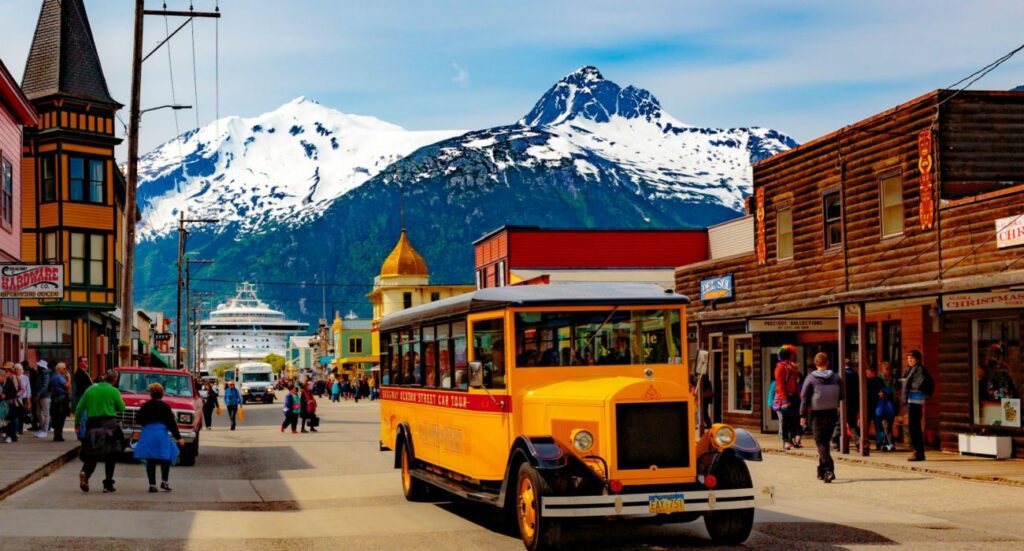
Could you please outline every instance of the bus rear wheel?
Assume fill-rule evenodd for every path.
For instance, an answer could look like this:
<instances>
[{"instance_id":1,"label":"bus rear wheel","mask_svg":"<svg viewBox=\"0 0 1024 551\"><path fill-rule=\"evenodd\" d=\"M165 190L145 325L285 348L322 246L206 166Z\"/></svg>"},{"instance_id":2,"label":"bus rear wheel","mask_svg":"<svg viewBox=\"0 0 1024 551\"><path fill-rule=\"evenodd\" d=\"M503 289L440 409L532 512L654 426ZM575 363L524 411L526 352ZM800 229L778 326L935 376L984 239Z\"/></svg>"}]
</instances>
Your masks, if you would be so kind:
<instances>
[{"instance_id":1,"label":"bus rear wheel","mask_svg":"<svg viewBox=\"0 0 1024 551\"><path fill-rule=\"evenodd\" d=\"M754 508L747 508L710 512L705 514L704 518L706 528L713 542L718 545L738 545L746 541L751 533L754 517ZM723 490L732 489L744 489L752 487L752 480L746 465L741 459L730 456L721 458L716 471L718 482L717 489Z\"/></svg>"},{"instance_id":2,"label":"bus rear wheel","mask_svg":"<svg viewBox=\"0 0 1024 551\"><path fill-rule=\"evenodd\" d=\"M542 501L550 489L537 471L529 463L523 463L519 469L517 478L515 502L516 519L522 541L528 551L537 551L557 548L560 542L561 527L557 520L543 517Z\"/></svg>"},{"instance_id":3,"label":"bus rear wheel","mask_svg":"<svg viewBox=\"0 0 1024 551\"><path fill-rule=\"evenodd\" d=\"M407 445L401 445L401 477L403 492L406 499L410 501L421 501L426 497L427 491L427 484L412 475L412 469L415 461L412 456L411 447Z\"/></svg>"}]
</instances>

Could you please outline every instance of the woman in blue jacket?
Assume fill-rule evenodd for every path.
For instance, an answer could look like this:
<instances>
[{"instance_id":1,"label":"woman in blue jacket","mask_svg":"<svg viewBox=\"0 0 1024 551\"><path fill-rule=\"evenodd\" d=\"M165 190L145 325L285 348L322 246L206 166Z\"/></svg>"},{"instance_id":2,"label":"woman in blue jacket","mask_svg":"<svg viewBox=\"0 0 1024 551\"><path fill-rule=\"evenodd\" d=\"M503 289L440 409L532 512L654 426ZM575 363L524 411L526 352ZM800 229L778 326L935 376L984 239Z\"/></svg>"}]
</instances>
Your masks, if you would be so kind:
<instances>
[{"instance_id":1,"label":"woman in blue jacket","mask_svg":"<svg viewBox=\"0 0 1024 551\"><path fill-rule=\"evenodd\" d=\"M240 392L234 385L234 381L227 381L223 399L228 411L230 422L230 430L235 430L236 426L236 417L238 409L242 403L242 398Z\"/></svg>"},{"instance_id":2,"label":"woman in blue jacket","mask_svg":"<svg viewBox=\"0 0 1024 551\"><path fill-rule=\"evenodd\" d=\"M149 482L149 492L153 493L157 492L155 475L157 464L161 469L161 489L166 492L172 491L168 483L170 465L176 461L179 453L178 447L185 445L170 406L162 400L164 389L159 383L153 383L148 388L152 398L138 410L137 421L142 428L138 443L134 451L134 458L144 461Z\"/></svg>"}]
</instances>

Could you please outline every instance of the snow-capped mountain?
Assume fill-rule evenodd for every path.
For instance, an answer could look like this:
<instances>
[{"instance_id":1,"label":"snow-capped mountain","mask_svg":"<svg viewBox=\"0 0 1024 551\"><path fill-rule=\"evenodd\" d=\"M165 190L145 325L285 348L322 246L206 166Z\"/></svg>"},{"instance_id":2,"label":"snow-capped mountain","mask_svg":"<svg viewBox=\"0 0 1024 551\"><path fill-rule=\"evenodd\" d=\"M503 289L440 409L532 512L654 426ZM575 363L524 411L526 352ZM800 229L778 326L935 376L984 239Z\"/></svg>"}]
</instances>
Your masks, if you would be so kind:
<instances>
[{"instance_id":1,"label":"snow-capped mountain","mask_svg":"<svg viewBox=\"0 0 1024 551\"><path fill-rule=\"evenodd\" d=\"M422 146L462 133L458 131L410 131L372 117L342 113L300 96L269 113L252 118L228 117L166 143L140 158L139 202L143 212L139 235L144 238L165 234L175 228L179 210L186 209L192 215L218 219L237 226L242 232L258 230L273 221L301 222L316 217L336 199L378 173L396 160Z\"/></svg>"},{"instance_id":2,"label":"snow-capped mountain","mask_svg":"<svg viewBox=\"0 0 1024 551\"><path fill-rule=\"evenodd\" d=\"M203 269L207 279L265 281L286 278L344 283L328 288L328 306L369 314L365 293L400 232L399 204L404 202L409 237L427 261L434 283L470 283L473 278L473 240L504 224L556 227L623 228L703 227L737 216L750 185L752 163L797 144L786 135L764 128L711 129L687 125L668 114L650 92L609 82L594 67L585 67L558 81L521 120L507 125L469 132L408 132L373 118L344 115L307 101L296 101L259 118L222 121L220 134L214 125L162 147L146 157L141 195L147 239L139 243L137 281L140 305L155 309L170 307L174 294L161 267L173 264L177 250L174 238L167 234L179 209L230 221L216 228L197 228L188 249L218 262ZM307 304L321 304L320 287L278 287L267 297L293 317L314 321L320 310L306 311ZM175 165L180 142L186 162L187 178Z\"/></svg>"}]
</instances>

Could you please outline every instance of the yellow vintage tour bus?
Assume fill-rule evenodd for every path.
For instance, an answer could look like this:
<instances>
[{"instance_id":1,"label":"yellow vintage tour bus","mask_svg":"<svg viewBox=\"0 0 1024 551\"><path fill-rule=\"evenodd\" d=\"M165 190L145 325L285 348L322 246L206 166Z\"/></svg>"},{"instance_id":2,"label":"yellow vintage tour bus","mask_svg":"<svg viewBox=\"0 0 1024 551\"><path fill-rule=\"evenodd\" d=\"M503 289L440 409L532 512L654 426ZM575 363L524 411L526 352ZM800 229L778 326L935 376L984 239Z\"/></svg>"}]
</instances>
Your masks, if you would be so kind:
<instances>
[{"instance_id":1,"label":"yellow vintage tour bus","mask_svg":"<svg viewBox=\"0 0 1024 551\"><path fill-rule=\"evenodd\" d=\"M688 522L703 516L714 543L735 544L746 540L753 526L755 494L745 459L761 460L760 449L751 435L719 423L697 439L694 424L696 404L687 382L685 325L686 298L650 284L565 284L487 288L389 315L381 321L381 449L394 450L406 499L419 500L434 488L503 509L517 526L527 550L558 547L567 521L584 517L645 517L667 522Z\"/></svg>"}]
</instances>

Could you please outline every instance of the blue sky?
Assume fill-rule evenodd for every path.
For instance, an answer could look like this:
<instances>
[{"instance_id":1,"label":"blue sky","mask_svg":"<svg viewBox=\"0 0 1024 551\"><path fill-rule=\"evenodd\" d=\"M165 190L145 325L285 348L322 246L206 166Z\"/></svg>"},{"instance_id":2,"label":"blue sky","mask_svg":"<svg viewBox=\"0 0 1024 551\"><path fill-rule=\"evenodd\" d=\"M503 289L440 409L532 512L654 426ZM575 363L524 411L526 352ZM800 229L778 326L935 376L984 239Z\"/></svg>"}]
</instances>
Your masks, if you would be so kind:
<instances>
[{"instance_id":1,"label":"blue sky","mask_svg":"<svg viewBox=\"0 0 1024 551\"><path fill-rule=\"evenodd\" d=\"M608 79L649 89L670 113L687 123L722 127L756 125L773 127L805 141L939 87L947 86L1023 42L1024 1L865 1L853 2L693 1L474 1L220 0L220 114L254 116L302 94L344 112L370 115L414 129L474 129L513 122L526 113L549 86L576 67L595 64ZM126 0L85 0L114 98L128 103L132 5ZM41 0L0 0L0 58L20 78ZM214 23L199 20L195 27L200 124L214 119ZM191 29L186 29L171 42L175 90L179 103L194 103ZM163 50L145 63L143 107L171 102L167 53ZM147 150L175 135L175 119L169 111L145 115L141 148ZM1024 54L1019 55L974 87L1003 90L1024 83ZM146 34L149 47L164 37L166 23L160 18L147 18ZM196 113L181 112L177 125L183 131L196 125ZM170 9L188 8L188 0L166 0ZM214 0L193 0L197 9L212 9ZM146 7L159 8L163 1L150 0Z\"/></svg>"}]
</instances>

